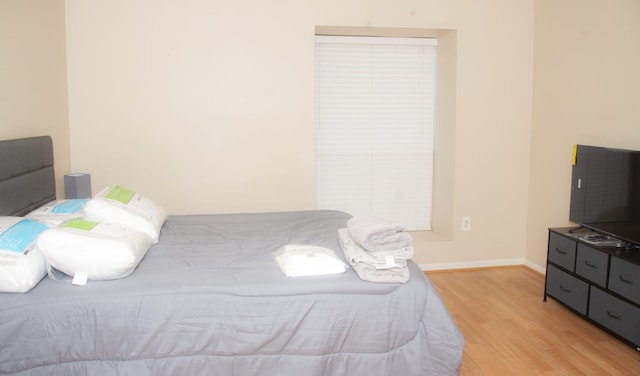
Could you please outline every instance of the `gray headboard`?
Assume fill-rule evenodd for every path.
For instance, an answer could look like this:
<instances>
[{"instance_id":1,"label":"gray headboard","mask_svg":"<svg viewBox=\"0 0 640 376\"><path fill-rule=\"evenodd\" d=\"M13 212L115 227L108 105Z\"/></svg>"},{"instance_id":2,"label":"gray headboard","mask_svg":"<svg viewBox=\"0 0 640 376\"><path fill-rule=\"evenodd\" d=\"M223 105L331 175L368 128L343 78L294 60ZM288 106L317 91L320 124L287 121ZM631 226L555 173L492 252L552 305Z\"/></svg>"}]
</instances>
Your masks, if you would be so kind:
<instances>
[{"instance_id":1,"label":"gray headboard","mask_svg":"<svg viewBox=\"0 0 640 376\"><path fill-rule=\"evenodd\" d=\"M41 136L28 138L0 141L0 215L9 215L20 216L54 199L56 195L53 159L53 144L50 136Z\"/></svg>"}]
</instances>

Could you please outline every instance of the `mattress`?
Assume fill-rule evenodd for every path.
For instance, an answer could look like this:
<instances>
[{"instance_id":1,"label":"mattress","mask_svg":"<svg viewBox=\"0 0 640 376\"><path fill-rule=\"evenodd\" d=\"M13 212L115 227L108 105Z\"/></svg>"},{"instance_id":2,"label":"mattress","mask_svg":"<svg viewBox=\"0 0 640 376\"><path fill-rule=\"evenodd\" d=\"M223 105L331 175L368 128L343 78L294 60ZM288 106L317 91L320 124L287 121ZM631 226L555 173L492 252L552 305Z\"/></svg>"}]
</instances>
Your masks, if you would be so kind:
<instances>
[{"instance_id":1,"label":"mattress","mask_svg":"<svg viewBox=\"0 0 640 376\"><path fill-rule=\"evenodd\" d=\"M75 286L66 281L46 278L30 292L23 294L0 294L0 374L26 375L115 374L130 375L196 375L205 374L236 375L456 375L462 358L463 338L433 286L416 265L409 260L411 279L405 284L363 282L351 268L346 273L328 276L286 278L273 259L273 252L290 243L317 245L333 249L341 257L337 229L344 227L350 215L337 211L301 211L272 213L170 216L162 229L159 241L150 250L130 277L111 281L90 281L86 286Z\"/></svg>"}]
</instances>

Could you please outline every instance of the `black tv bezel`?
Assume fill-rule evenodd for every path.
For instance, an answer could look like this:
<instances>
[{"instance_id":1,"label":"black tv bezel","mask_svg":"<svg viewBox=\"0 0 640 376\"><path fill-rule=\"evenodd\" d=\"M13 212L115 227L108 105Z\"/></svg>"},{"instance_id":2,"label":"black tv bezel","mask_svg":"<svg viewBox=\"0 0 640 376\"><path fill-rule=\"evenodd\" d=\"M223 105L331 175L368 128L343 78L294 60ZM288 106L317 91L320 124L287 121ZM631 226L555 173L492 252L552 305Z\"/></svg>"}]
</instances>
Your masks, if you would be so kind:
<instances>
[{"instance_id":1,"label":"black tv bezel","mask_svg":"<svg viewBox=\"0 0 640 376\"><path fill-rule=\"evenodd\" d=\"M625 236L624 233L609 230L602 226L597 225L609 222L588 222L588 223L572 218L572 208L575 179L575 165L578 161L574 158L579 158L579 147L585 147L601 149L613 152L632 153L640 155L640 150L627 149L603 146L580 144L576 144L573 157L575 162L572 166L571 182L570 189L570 199L569 204L570 208L569 213L569 222L570 222L579 226L574 232L581 228L585 228L595 233L609 236L620 240L623 245L629 248L640 249L640 236L636 239ZM639 186L637 197L640 198L640 188ZM634 222L620 222L623 223L636 223Z\"/></svg>"}]
</instances>

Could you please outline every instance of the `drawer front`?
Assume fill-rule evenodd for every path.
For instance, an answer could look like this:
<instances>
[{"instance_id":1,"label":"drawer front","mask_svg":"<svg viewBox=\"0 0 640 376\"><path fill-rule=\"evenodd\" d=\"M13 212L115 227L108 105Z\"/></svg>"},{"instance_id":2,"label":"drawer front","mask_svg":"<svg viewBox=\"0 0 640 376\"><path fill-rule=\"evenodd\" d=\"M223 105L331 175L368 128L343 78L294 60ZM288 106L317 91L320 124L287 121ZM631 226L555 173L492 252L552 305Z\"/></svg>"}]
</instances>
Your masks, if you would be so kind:
<instances>
[{"instance_id":1,"label":"drawer front","mask_svg":"<svg viewBox=\"0 0 640 376\"><path fill-rule=\"evenodd\" d=\"M601 286L606 288L608 260L609 256L606 253L583 244L578 244L577 248L576 263L576 273Z\"/></svg>"},{"instance_id":2,"label":"drawer front","mask_svg":"<svg viewBox=\"0 0 640 376\"><path fill-rule=\"evenodd\" d=\"M549 232L548 256L548 260L570 271L574 271L576 248L576 241L572 239L564 237L553 232Z\"/></svg>"},{"instance_id":3,"label":"drawer front","mask_svg":"<svg viewBox=\"0 0 640 376\"><path fill-rule=\"evenodd\" d=\"M549 264L547 271L547 277L546 290L547 294L551 296L582 314L586 316L589 287L587 283Z\"/></svg>"},{"instance_id":4,"label":"drawer front","mask_svg":"<svg viewBox=\"0 0 640 376\"><path fill-rule=\"evenodd\" d=\"M609 289L630 300L640 305L640 265L633 264L629 262L616 257L612 257L611 262L609 276Z\"/></svg>"},{"instance_id":5,"label":"drawer front","mask_svg":"<svg viewBox=\"0 0 640 376\"><path fill-rule=\"evenodd\" d=\"M605 327L630 341L636 346L640 346L640 308L636 307L608 294L600 289L593 287L590 294L589 313L589 317Z\"/></svg>"}]
</instances>

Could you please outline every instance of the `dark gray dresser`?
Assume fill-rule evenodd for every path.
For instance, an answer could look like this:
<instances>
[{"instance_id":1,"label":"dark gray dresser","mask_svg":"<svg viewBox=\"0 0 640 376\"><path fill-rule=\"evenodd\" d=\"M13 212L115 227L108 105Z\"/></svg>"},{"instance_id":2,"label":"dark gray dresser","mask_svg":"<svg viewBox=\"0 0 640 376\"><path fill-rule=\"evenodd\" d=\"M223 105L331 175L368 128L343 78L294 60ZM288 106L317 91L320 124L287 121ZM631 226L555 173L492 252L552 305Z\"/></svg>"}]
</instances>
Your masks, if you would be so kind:
<instances>
[{"instance_id":1,"label":"dark gray dresser","mask_svg":"<svg viewBox=\"0 0 640 376\"><path fill-rule=\"evenodd\" d=\"M614 246L602 246L590 244L579 238L586 232L573 232L576 228L550 228L549 232L547 266L546 271L544 301L549 296L553 298L586 319L627 343L640 351L640 250Z\"/></svg>"}]
</instances>

